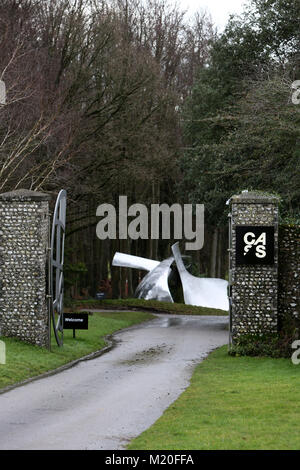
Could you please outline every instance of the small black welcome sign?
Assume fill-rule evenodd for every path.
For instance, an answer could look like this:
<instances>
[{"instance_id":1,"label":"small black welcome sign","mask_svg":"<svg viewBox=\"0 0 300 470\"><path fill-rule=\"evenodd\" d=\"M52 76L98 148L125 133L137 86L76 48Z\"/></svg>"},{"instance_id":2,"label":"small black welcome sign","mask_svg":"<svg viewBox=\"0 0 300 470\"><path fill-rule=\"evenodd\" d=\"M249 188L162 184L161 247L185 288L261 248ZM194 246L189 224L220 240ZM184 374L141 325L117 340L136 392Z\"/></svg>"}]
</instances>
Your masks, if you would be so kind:
<instances>
[{"instance_id":1,"label":"small black welcome sign","mask_svg":"<svg viewBox=\"0 0 300 470\"><path fill-rule=\"evenodd\" d=\"M270 265L274 264L274 227L268 226L246 226L236 226L236 265Z\"/></svg>"},{"instance_id":2,"label":"small black welcome sign","mask_svg":"<svg viewBox=\"0 0 300 470\"><path fill-rule=\"evenodd\" d=\"M77 329L88 330L88 318L89 314L87 313L64 313L63 320L63 328L66 329L72 329L73 331L73 337L75 337L75 330Z\"/></svg>"}]
</instances>

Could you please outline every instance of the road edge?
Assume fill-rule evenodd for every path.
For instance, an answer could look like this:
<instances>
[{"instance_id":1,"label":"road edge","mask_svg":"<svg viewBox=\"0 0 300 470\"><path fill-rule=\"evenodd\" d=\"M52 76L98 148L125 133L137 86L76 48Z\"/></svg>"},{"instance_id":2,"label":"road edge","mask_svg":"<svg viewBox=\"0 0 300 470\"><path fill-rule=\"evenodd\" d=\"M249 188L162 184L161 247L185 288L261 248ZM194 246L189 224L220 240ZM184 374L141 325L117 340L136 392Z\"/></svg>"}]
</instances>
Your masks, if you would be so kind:
<instances>
[{"instance_id":1,"label":"road edge","mask_svg":"<svg viewBox=\"0 0 300 470\"><path fill-rule=\"evenodd\" d=\"M50 370L38 375L29 378L11 385L5 387L0 389L0 395L5 393L16 388L23 386L34 381L42 379L56 374L62 372L75 366L79 363L83 361L90 360L99 357L104 354L108 352L116 346L117 342L118 341L113 338L113 334L104 337L104 340L108 342L109 344L98 350L93 352L74 360L62 365L57 368Z\"/></svg>"}]
</instances>

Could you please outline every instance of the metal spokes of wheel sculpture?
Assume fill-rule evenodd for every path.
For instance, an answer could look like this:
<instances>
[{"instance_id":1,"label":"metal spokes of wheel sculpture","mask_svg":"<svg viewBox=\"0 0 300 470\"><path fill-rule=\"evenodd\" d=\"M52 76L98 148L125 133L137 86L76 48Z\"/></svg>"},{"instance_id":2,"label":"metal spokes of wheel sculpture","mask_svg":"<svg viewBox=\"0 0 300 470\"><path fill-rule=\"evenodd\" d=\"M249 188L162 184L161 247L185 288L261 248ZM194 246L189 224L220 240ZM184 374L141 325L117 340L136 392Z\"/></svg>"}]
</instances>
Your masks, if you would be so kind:
<instances>
[{"instance_id":1,"label":"metal spokes of wheel sculpture","mask_svg":"<svg viewBox=\"0 0 300 470\"><path fill-rule=\"evenodd\" d=\"M50 252L50 280L49 280L51 300L51 314L55 338L58 345L63 346L63 308L64 286L64 272L63 274L64 256L65 228L66 222L66 198L67 194L65 190L61 190L58 195L55 206L52 225Z\"/></svg>"}]
</instances>

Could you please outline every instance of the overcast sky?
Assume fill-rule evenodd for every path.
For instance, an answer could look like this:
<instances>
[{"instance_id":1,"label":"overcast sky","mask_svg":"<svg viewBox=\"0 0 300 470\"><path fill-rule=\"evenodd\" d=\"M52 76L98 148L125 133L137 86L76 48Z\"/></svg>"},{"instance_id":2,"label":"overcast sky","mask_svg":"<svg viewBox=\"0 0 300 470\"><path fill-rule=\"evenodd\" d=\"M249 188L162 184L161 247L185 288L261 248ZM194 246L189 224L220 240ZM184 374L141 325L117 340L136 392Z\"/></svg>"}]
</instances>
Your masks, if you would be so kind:
<instances>
[{"instance_id":1,"label":"overcast sky","mask_svg":"<svg viewBox=\"0 0 300 470\"><path fill-rule=\"evenodd\" d=\"M223 29L231 13L241 13L242 7L245 2L244 0L178 0L178 4L192 13L200 9L204 8L208 10L211 14L214 22L218 29Z\"/></svg>"}]
</instances>

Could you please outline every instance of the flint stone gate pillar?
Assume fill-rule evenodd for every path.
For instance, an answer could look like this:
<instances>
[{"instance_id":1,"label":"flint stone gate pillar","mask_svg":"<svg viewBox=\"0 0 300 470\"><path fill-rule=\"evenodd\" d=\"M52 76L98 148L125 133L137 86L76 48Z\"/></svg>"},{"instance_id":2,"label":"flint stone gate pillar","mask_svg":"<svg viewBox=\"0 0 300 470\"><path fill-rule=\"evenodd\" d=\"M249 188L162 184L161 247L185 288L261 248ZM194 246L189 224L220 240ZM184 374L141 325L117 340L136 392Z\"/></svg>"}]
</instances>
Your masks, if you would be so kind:
<instances>
[{"instance_id":1,"label":"flint stone gate pillar","mask_svg":"<svg viewBox=\"0 0 300 470\"><path fill-rule=\"evenodd\" d=\"M49 225L49 201L52 196L42 193L20 189L0 195L0 335L17 337L24 341L41 346L49 347L49 320L46 295L46 272Z\"/></svg>"},{"instance_id":2,"label":"flint stone gate pillar","mask_svg":"<svg viewBox=\"0 0 300 470\"><path fill-rule=\"evenodd\" d=\"M242 335L259 335L278 332L278 307L277 303L278 293L278 208L279 200L274 196L269 196L248 192L244 192L234 196L230 199L229 230L230 247L229 284L230 324L230 343L234 343L237 338Z\"/></svg>"}]
</instances>

